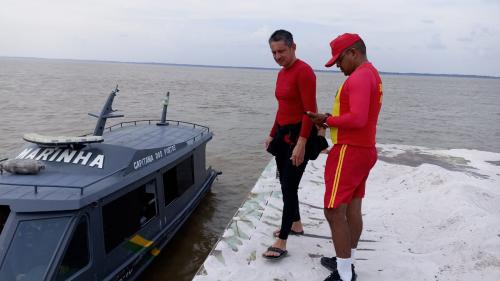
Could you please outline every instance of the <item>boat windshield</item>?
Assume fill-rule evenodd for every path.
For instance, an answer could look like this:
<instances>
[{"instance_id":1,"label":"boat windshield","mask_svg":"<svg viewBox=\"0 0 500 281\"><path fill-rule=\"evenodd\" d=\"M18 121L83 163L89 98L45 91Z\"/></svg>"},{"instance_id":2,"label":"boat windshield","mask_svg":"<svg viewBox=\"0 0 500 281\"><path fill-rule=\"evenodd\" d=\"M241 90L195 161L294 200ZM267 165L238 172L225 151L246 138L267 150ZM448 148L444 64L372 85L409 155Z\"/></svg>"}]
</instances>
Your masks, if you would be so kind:
<instances>
[{"instance_id":1,"label":"boat windshield","mask_svg":"<svg viewBox=\"0 0 500 281\"><path fill-rule=\"evenodd\" d=\"M0 206L0 235L1 235L6 222L8 218L10 213L10 209L9 206L1 205Z\"/></svg>"},{"instance_id":2,"label":"boat windshield","mask_svg":"<svg viewBox=\"0 0 500 281\"><path fill-rule=\"evenodd\" d=\"M0 280L21 280L25 281L38 280L43 280L50 262L65 230L70 222L70 217L59 217L55 218L32 220L27 220L19 222L11 243L0 270Z\"/></svg>"}]
</instances>

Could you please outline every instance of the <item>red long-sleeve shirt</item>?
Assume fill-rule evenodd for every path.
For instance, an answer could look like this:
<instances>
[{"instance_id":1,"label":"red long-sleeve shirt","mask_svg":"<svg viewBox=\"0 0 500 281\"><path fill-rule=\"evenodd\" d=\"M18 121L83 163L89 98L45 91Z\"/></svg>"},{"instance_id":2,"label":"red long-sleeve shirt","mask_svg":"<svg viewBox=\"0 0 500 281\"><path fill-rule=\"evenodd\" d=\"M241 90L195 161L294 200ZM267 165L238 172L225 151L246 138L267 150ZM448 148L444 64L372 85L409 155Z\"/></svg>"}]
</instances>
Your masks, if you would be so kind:
<instances>
[{"instance_id":1,"label":"red long-sleeve shirt","mask_svg":"<svg viewBox=\"0 0 500 281\"><path fill-rule=\"evenodd\" d=\"M276 115L275 122L270 134L271 138L276 135L278 125L282 126L290 124L296 124L302 121L300 136L307 138L309 137L313 124L304 112L308 111L317 112L316 97L316 77L311 67L306 63L297 59L290 68L283 68L279 71L276 83L276 88L275 95L278 102L278 109Z\"/></svg>"},{"instance_id":2,"label":"red long-sleeve shirt","mask_svg":"<svg viewBox=\"0 0 500 281\"><path fill-rule=\"evenodd\" d=\"M360 146L371 147L375 145L376 132L376 128L378 117L381 107L383 94L382 89L382 82L377 70L371 63L367 62L359 66L338 89L333 107L332 116L327 118L326 123L330 127L332 142L335 144L347 144Z\"/></svg>"}]
</instances>

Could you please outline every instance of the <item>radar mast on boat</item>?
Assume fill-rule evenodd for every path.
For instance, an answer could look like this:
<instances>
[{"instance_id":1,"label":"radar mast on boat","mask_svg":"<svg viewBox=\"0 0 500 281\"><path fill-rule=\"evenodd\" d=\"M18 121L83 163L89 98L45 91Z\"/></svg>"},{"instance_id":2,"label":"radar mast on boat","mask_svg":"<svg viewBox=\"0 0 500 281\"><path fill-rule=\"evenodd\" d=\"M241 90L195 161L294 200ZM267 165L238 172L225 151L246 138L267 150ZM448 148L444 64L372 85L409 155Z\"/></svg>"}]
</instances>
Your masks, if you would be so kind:
<instances>
[{"instance_id":1,"label":"radar mast on boat","mask_svg":"<svg viewBox=\"0 0 500 281\"><path fill-rule=\"evenodd\" d=\"M166 122L166 118L167 110L169 102L169 96L170 94L171 93L167 92L165 97L162 103L163 105L163 109L160 122L158 123L157 124L157 125L162 126L168 125L170 123Z\"/></svg>"},{"instance_id":2,"label":"radar mast on boat","mask_svg":"<svg viewBox=\"0 0 500 281\"><path fill-rule=\"evenodd\" d=\"M114 112L118 110L112 110L112 104L116 95L119 91L118 85L116 85L115 89L110 93L106 102L101 111L100 115L89 113L89 115L98 118L98 120L93 135L81 136L77 137L73 136L47 136L34 133L30 133L23 135L23 140L34 143L42 147L66 147L79 148L89 143L98 143L103 142L103 133L107 119L110 118L123 117L123 114L115 114Z\"/></svg>"},{"instance_id":3,"label":"radar mast on boat","mask_svg":"<svg viewBox=\"0 0 500 281\"><path fill-rule=\"evenodd\" d=\"M91 113L87 113L91 116L98 118L98 120L96 126L94 130L94 136L102 136L103 134L107 118L111 118L124 117L124 115L122 114L113 114L118 110L113 110L112 108L112 104L116 95L119 91L118 85L116 85L116 88L110 93L106 102L101 111L100 115L95 114Z\"/></svg>"}]
</instances>

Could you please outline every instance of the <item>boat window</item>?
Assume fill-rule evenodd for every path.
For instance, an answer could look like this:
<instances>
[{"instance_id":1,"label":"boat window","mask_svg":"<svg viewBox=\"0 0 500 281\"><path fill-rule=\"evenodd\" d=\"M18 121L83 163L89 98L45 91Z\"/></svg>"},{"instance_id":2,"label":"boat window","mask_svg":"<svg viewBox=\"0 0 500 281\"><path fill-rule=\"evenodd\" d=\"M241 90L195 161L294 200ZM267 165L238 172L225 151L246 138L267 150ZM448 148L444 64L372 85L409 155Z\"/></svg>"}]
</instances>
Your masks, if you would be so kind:
<instances>
[{"instance_id":1,"label":"boat window","mask_svg":"<svg viewBox=\"0 0 500 281\"><path fill-rule=\"evenodd\" d=\"M103 225L106 253L108 253L122 242L140 229L155 216L157 215L157 202L155 193L156 181L153 180L142 186L122 196L107 204L103 208Z\"/></svg>"},{"instance_id":2,"label":"boat window","mask_svg":"<svg viewBox=\"0 0 500 281\"><path fill-rule=\"evenodd\" d=\"M10 209L9 206L1 205L0 206L0 236L2 232L5 224L10 213Z\"/></svg>"},{"instance_id":3,"label":"boat window","mask_svg":"<svg viewBox=\"0 0 500 281\"><path fill-rule=\"evenodd\" d=\"M63 234L69 223L71 217L61 217L57 218L23 221L19 222L12 241L0 270L0 280L43 280L49 264L60 241Z\"/></svg>"},{"instance_id":4,"label":"boat window","mask_svg":"<svg viewBox=\"0 0 500 281\"><path fill-rule=\"evenodd\" d=\"M86 217L83 217L80 221L74 233L70 243L67 249L62 262L57 271L56 281L60 281L69 279L69 278L89 264L90 258L89 246L88 231L88 223Z\"/></svg>"},{"instance_id":5,"label":"boat window","mask_svg":"<svg viewBox=\"0 0 500 281\"><path fill-rule=\"evenodd\" d=\"M167 171L163 175L163 184L164 188L165 204L167 205L171 202L176 198L181 195L194 184L194 174L193 155L186 159L176 166L171 169Z\"/></svg>"}]
</instances>

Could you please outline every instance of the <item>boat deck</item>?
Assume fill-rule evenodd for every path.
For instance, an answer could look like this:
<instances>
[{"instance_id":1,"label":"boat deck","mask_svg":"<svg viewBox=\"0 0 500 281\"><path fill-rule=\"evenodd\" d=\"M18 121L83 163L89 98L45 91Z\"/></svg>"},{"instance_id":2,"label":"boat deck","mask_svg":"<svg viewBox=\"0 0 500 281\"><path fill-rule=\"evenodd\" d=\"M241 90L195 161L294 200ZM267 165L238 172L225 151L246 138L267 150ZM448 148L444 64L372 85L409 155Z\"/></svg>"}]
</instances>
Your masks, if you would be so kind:
<instances>
[{"instance_id":1,"label":"boat deck","mask_svg":"<svg viewBox=\"0 0 500 281\"><path fill-rule=\"evenodd\" d=\"M363 203L364 228L356 256L358 280L400 280L403 275L405 280L471 280L477 275L483 280L496 281L500 273L500 247L498 243L500 207L497 203L500 198L500 171L499 166L500 154L466 150L429 150L425 148L383 145L379 148L379 160L371 173L367 187L367 196ZM287 248L289 255L279 260L266 260L260 255L275 241L271 233L279 228L282 209L282 196L276 174L275 159L270 161L245 202L239 209L193 280L197 281L216 280L323 280L331 273L319 263L321 257L334 255L328 224L324 217L322 208L324 188L323 174L326 155L322 153L317 160L309 162L299 187L300 210L305 232L303 236L289 236ZM481 227L487 225L489 232Z\"/></svg>"},{"instance_id":2,"label":"boat deck","mask_svg":"<svg viewBox=\"0 0 500 281\"><path fill-rule=\"evenodd\" d=\"M45 167L40 173L32 175L23 175L4 173L0 175L0 204L10 205L12 209L27 211L54 210L77 209L105 196L134 181L138 177L143 177L150 173L159 169L181 157L195 148L197 144L208 141L213 136L208 127L182 121L168 120L169 125L156 125L158 121L152 120L141 120L120 123L107 128L102 136L105 141L97 143L89 143L81 148L39 146L33 143L27 143L16 158L41 161ZM31 204L35 199L39 204Z\"/></svg>"}]
</instances>

